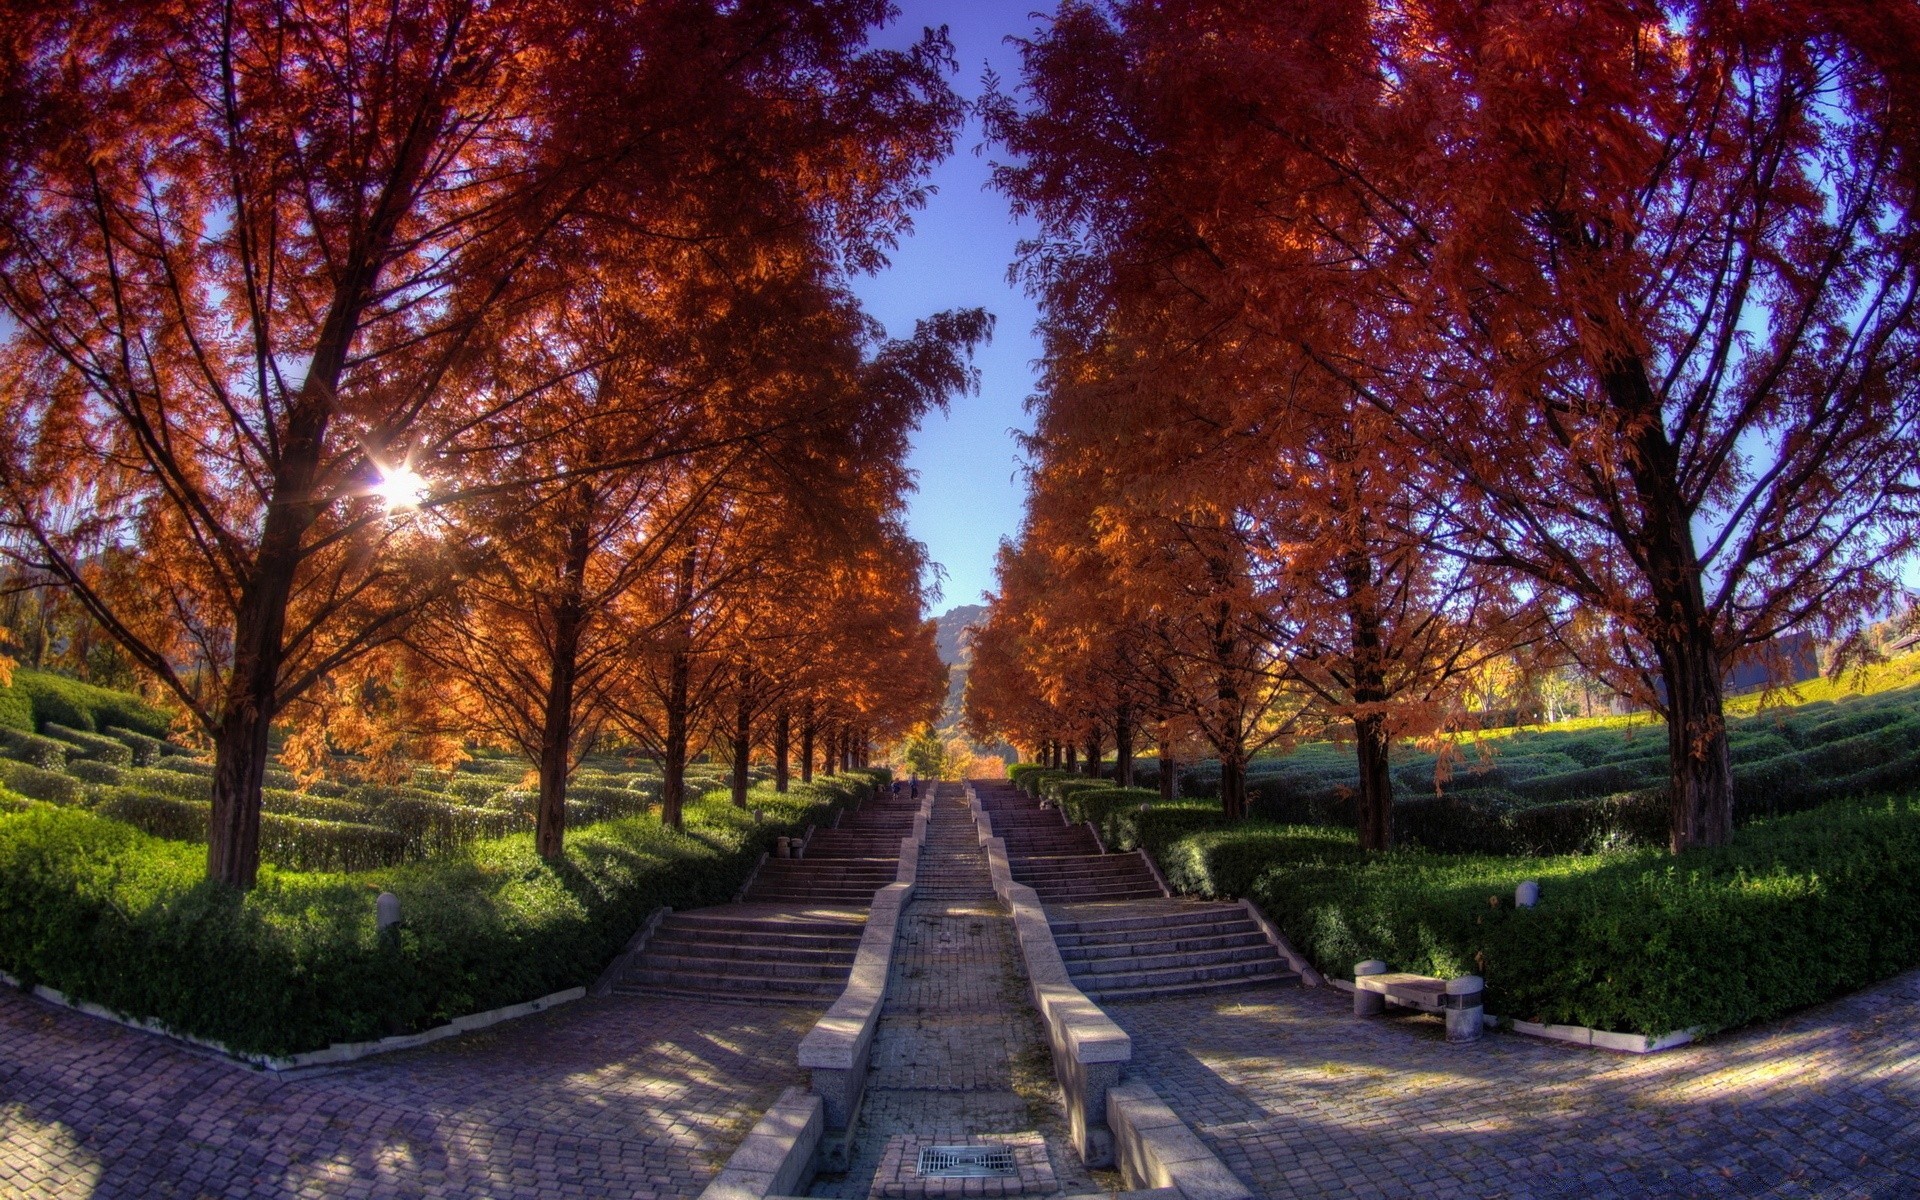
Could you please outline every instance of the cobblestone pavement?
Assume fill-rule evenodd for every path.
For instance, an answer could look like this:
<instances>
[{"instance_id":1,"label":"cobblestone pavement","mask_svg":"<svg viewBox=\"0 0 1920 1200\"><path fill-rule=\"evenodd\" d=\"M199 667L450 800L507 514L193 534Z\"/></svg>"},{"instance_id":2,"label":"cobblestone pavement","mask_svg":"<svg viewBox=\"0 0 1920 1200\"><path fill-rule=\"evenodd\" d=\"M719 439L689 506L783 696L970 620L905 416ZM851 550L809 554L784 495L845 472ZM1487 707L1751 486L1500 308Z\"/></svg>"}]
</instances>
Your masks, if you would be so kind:
<instances>
[{"instance_id":1,"label":"cobblestone pavement","mask_svg":"<svg viewBox=\"0 0 1920 1200\"><path fill-rule=\"evenodd\" d=\"M1118 1177L1095 1179L1079 1162L1066 1138L1065 1119L1039 1020L1030 1003L1009 916L992 891L985 855L958 788L948 783L937 790L914 898L907 906L894 955L849 1168L844 1174L819 1176L810 1194L861 1200L868 1196L890 1138L909 1133L959 1143L971 1135L1037 1132L1045 1139L1048 1161L1060 1187L1069 1192L1108 1190Z\"/></svg>"},{"instance_id":2,"label":"cobblestone pavement","mask_svg":"<svg viewBox=\"0 0 1920 1200\"><path fill-rule=\"evenodd\" d=\"M804 1082L794 1050L820 1009L675 1002L642 997L587 1000L436 1046L290 1079L275 1077L169 1042L9 992L0 995L0 1197L190 1198L213 1197L695 1197L784 1086Z\"/></svg>"},{"instance_id":3,"label":"cobblestone pavement","mask_svg":"<svg viewBox=\"0 0 1920 1200\"><path fill-rule=\"evenodd\" d=\"M1105 1007L1134 1038L1135 1066L1241 1178L1266 1197L1661 1197L1920 1197L1920 972L1911 972L1859 994L1756 1028L1644 1058L1566 1047L1517 1035L1493 1034L1474 1046L1447 1046L1437 1019L1412 1015L1365 1021L1353 1019L1349 994L1332 989L1258 989Z\"/></svg>"}]
</instances>

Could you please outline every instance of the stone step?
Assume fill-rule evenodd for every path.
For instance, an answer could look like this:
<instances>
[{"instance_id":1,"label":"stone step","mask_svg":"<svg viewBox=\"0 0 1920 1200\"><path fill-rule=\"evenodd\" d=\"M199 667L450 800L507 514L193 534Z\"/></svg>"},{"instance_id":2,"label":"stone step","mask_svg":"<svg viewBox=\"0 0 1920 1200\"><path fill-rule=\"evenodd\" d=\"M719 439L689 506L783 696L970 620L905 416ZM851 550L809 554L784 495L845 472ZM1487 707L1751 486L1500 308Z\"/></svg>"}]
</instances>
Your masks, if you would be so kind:
<instances>
[{"instance_id":1,"label":"stone step","mask_svg":"<svg viewBox=\"0 0 1920 1200\"><path fill-rule=\"evenodd\" d=\"M793 884L794 885L756 886L748 890L744 898L749 902L803 906L814 904L826 904L845 907L869 907L879 887L830 887Z\"/></svg>"},{"instance_id":2,"label":"stone step","mask_svg":"<svg viewBox=\"0 0 1920 1200\"><path fill-rule=\"evenodd\" d=\"M1198 952L1249 946L1268 946L1265 936L1250 920L1243 928L1191 927L1193 932L1187 933L1142 931L1130 936L1108 937L1055 934L1055 940L1063 956L1069 958L1110 958L1178 952Z\"/></svg>"},{"instance_id":3,"label":"stone step","mask_svg":"<svg viewBox=\"0 0 1920 1200\"><path fill-rule=\"evenodd\" d=\"M672 957L751 960L762 959L801 962L829 963L850 962L858 947L858 938L847 942L796 944L789 942L751 941L725 942L656 934L648 942L643 959L656 954Z\"/></svg>"},{"instance_id":4,"label":"stone step","mask_svg":"<svg viewBox=\"0 0 1920 1200\"><path fill-rule=\"evenodd\" d=\"M1187 903L1168 906L1161 910L1148 913L1128 913L1111 916L1061 916L1049 922L1056 935L1102 935L1134 930L1160 930L1175 926L1210 925L1229 920L1247 920L1245 911L1240 905L1224 904Z\"/></svg>"},{"instance_id":5,"label":"stone step","mask_svg":"<svg viewBox=\"0 0 1920 1200\"><path fill-rule=\"evenodd\" d=\"M1214 965L1186 965L1134 971L1079 975L1068 970L1076 985L1090 996L1099 999L1121 993L1140 995L1182 988L1196 984L1266 981L1297 982L1298 977L1276 958Z\"/></svg>"},{"instance_id":6,"label":"stone step","mask_svg":"<svg viewBox=\"0 0 1920 1200\"><path fill-rule=\"evenodd\" d=\"M1173 969L1199 969L1257 962L1272 962L1276 957L1272 946L1264 944L1202 951L1179 951L1141 954L1114 958L1102 957L1085 958L1062 956L1070 974L1096 980L1110 976Z\"/></svg>"},{"instance_id":7,"label":"stone step","mask_svg":"<svg viewBox=\"0 0 1920 1200\"><path fill-rule=\"evenodd\" d=\"M814 917L778 917L732 914L727 911L731 906L723 905L708 909L676 913L664 919L660 929L699 930L714 934L723 932L768 939L777 939L795 935L860 938L864 928L864 919L824 920Z\"/></svg>"},{"instance_id":8,"label":"stone step","mask_svg":"<svg viewBox=\"0 0 1920 1200\"><path fill-rule=\"evenodd\" d=\"M1060 878L1069 878L1078 876L1101 877L1122 873L1129 874L1137 873L1151 877L1151 872L1137 856L1131 855L1054 855L1019 858L1009 857L1009 867L1017 872L1023 869L1035 873Z\"/></svg>"},{"instance_id":9,"label":"stone step","mask_svg":"<svg viewBox=\"0 0 1920 1200\"><path fill-rule=\"evenodd\" d=\"M1146 900L1163 898L1163 894L1156 888L1144 887L1118 887L1106 889L1066 889L1052 890L1035 885L1034 890L1044 904L1057 905L1104 902L1126 900Z\"/></svg>"},{"instance_id":10,"label":"stone step","mask_svg":"<svg viewBox=\"0 0 1920 1200\"><path fill-rule=\"evenodd\" d=\"M817 1001L829 1003L844 991L844 981L810 981L732 977L710 981L695 980L658 973L636 972L614 986L614 990L621 993L686 997L690 999L725 999L751 1003L787 1003Z\"/></svg>"},{"instance_id":11,"label":"stone step","mask_svg":"<svg viewBox=\"0 0 1920 1200\"><path fill-rule=\"evenodd\" d=\"M1083 992L1100 1003L1143 1001L1175 996L1257 986L1278 987L1298 986L1300 981L1297 975L1283 971L1270 974L1258 974L1135 987L1082 987Z\"/></svg>"},{"instance_id":12,"label":"stone step","mask_svg":"<svg viewBox=\"0 0 1920 1200\"><path fill-rule=\"evenodd\" d=\"M774 979L797 980L844 980L849 976L854 955L848 954L832 960L794 961L764 958L751 960L693 955L656 954L649 950L628 974L627 978L642 978L657 982L694 978L709 980L717 978L751 980Z\"/></svg>"}]
</instances>

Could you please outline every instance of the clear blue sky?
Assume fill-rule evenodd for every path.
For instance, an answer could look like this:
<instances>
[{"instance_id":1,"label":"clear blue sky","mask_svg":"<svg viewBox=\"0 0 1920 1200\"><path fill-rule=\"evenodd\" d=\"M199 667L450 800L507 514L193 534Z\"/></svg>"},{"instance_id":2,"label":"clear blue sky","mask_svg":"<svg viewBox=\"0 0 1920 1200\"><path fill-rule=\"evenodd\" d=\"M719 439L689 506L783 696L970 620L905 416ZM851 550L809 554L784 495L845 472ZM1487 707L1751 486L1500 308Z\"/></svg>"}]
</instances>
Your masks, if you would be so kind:
<instances>
[{"instance_id":1,"label":"clear blue sky","mask_svg":"<svg viewBox=\"0 0 1920 1200\"><path fill-rule=\"evenodd\" d=\"M992 586L993 556L999 540L1017 531L1024 493L1019 451L1010 431L1030 428L1023 404L1033 385L1033 363L1040 351L1032 333L1038 310L1006 277L1022 230L1011 221L1004 198L986 188L992 155L983 149L978 123L970 121L957 138L955 152L930 177L938 192L915 218L915 232L893 255L890 270L854 283L867 310L897 336L910 335L915 319L948 308L980 306L997 315L994 343L975 360L983 375L980 394L954 398L950 416L933 415L915 438L910 464L920 475L920 490L910 505L909 527L947 573L936 611L980 601L980 592ZM1009 86L1018 79L1018 55L1003 38L1033 31L1035 10L1052 7L1041 0L905 0L900 19L874 39L876 45L902 47L918 37L922 27L947 25L961 66L953 86L970 99L980 94L982 73L989 65Z\"/></svg>"}]
</instances>

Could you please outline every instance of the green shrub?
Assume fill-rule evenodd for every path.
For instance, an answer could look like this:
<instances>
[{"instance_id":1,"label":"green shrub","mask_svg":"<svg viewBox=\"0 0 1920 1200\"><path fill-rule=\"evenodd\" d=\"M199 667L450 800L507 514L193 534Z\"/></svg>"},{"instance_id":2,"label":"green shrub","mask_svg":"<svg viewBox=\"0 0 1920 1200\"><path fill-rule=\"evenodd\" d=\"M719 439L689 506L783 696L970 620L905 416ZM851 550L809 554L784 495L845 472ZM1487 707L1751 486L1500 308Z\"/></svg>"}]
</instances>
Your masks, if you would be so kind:
<instances>
[{"instance_id":1,"label":"green shrub","mask_svg":"<svg viewBox=\"0 0 1920 1200\"><path fill-rule=\"evenodd\" d=\"M1157 791L1141 788L1105 787L1073 789L1063 797L1062 807L1067 819L1074 822L1091 822L1097 829L1112 809L1129 807L1137 808L1143 804L1153 805L1161 802Z\"/></svg>"},{"instance_id":2,"label":"green shrub","mask_svg":"<svg viewBox=\"0 0 1920 1200\"><path fill-rule=\"evenodd\" d=\"M178 750L164 739L114 725L107 725L102 731L127 746L133 755L133 764L137 766L152 765L164 757Z\"/></svg>"},{"instance_id":3,"label":"green shrub","mask_svg":"<svg viewBox=\"0 0 1920 1200\"><path fill-rule=\"evenodd\" d=\"M32 799L59 805L72 805L82 803L85 789L80 781L67 775L47 770L9 759L0 758L0 784L17 793Z\"/></svg>"},{"instance_id":4,"label":"green shrub","mask_svg":"<svg viewBox=\"0 0 1920 1200\"><path fill-rule=\"evenodd\" d=\"M1920 811L1905 799L1840 804L1743 828L1730 846L1672 856L1652 850L1609 855L1542 858L1457 857L1404 851L1377 857L1367 864L1279 863L1256 880L1252 894L1270 918L1326 972L1345 976L1356 961L1380 957L1395 969L1445 976L1472 972L1486 977L1489 1009L1504 1016L1656 1035L1686 1028L1722 1029L1771 1016L1866 985L1920 962ZM1543 899L1537 909L1515 910L1509 898L1522 879L1539 880Z\"/></svg>"},{"instance_id":5,"label":"green shrub","mask_svg":"<svg viewBox=\"0 0 1920 1200\"><path fill-rule=\"evenodd\" d=\"M161 757L153 763L154 767L179 773L198 775L210 781L215 775L215 766L211 760L176 753Z\"/></svg>"},{"instance_id":6,"label":"green shrub","mask_svg":"<svg viewBox=\"0 0 1920 1200\"><path fill-rule=\"evenodd\" d=\"M1177 893L1214 898L1238 898L1248 895L1256 879L1276 863L1318 862L1360 864L1368 858L1350 831L1308 826L1289 826L1250 821L1231 827L1204 829L1179 837L1161 851L1157 861L1169 886Z\"/></svg>"},{"instance_id":7,"label":"green shrub","mask_svg":"<svg viewBox=\"0 0 1920 1200\"><path fill-rule=\"evenodd\" d=\"M564 864L548 865L534 851L530 833L483 841L427 861L349 875L297 872L263 866L258 888L244 895L204 881L204 848L149 836L93 813L41 808L0 816L0 965L16 976L248 1052L289 1053L411 1030L590 982L656 906L697 907L729 899L771 842L868 793L876 776L845 774L782 794L756 787L751 803L768 816L762 823L728 803L690 802L685 835L664 829L652 817L607 821L570 835ZM397 947L383 946L373 927L374 896L389 889L401 898L404 923Z\"/></svg>"},{"instance_id":8,"label":"green shrub","mask_svg":"<svg viewBox=\"0 0 1920 1200\"><path fill-rule=\"evenodd\" d=\"M25 696L31 708L33 728L41 729L50 722L96 733L111 725L132 730L156 737L164 737L171 725L170 713L130 694L87 684L61 676L39 671L16 670L9 690Z\"/></svg>"},{"instance_id":9,"label":"green shrub","mask_svg":"<svg viewBox=\"0 0 1920 1200\"><path fill-rule=\"evenodd\" d=\"M183 772L169 765L126 770L124 783L131 787L188 800L207 801L211 799L212 787L212 774L203 775ZM180 761L176 759L162 759L163 763L171 764Z\"/></svg>"},{"instance_id":10,"label":"green shrub","mask_svg":"<svg viewBox=\"0 0 1920 1200\"><path fill-rule=\"evenodd\" d=\"M309 818L266 811L261 816L261 858L289 870L353 872L397 865L408 860L410 847L406 835L396 830L358 823Z\"/></svg>"},{"instance_id":11,"label":"green shrub","mask_svg":"<svg viewBox=\"0 0 1920 1200\"><path fill-rule=\"evenodd\" d=\"M155 837L186 842L206 842L208 834L211 806L208 800L185 798L147 790L135 785L95 788L91 798L91 811Z\"/></svg>"},{"instance_id":12,"label":"green shrub","mask_svg":"<svg viewBox=\"0 0 1920 1200\"><path fill-rule=\"evenodd\" d=\"M124 785L127 781L127 771L122 768L96 761L82 759L68 763L65 774L88 784L111 785Z\"/></svg>"},{"instance_id":13,"label":"green shrub","mask_svg":"<svg viewBox=\"0 0 1920 1200\"><path fill-rule=\"evenodd\" d=\"M41 768L56 771L64 767L74 747L63 741L34 733L5 728L0 730L0 755Z\"/></svg>"},{"instance_id":14,"label":"green shrub","mask_svg":"<svg viewBox=\"0 0 1920 1200\"><path fill-rule=\"evenodd\" d=\"M115 738L65 726L49 721L43 728L46 735L67 743L76 748L68 754L69 759L82 758L117 766L132 766L134 753L131 748Z\"/></svg>"},{"instance_id":15,"label":"green shrub","mask_svg":"<svg viewBox=\"0 0 1920 1200\"><path fill-rule=\"evenodd\" d=\"M1563 773L1539 776L1515 782L1510 786L1513 792L1528 801L1546 804L1554 804L1623 792L1645 786L1654 781L1636 766L1618 763L1606 763Z\"/></svg>"}]
</instances>

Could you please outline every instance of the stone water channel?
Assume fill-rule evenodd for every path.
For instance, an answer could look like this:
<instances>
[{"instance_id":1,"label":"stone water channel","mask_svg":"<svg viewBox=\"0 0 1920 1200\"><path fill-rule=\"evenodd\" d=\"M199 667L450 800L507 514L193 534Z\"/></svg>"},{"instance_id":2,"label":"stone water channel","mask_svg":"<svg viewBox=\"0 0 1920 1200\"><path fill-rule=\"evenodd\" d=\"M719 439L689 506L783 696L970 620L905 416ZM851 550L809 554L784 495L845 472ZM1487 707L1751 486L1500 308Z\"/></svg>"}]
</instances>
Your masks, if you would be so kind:
<instances>
[{"instance_id":1,"label":"stone water channel","mask_svg":"<svg viewBox=\"0 0 1920 1200\"><path fill-rule=\"evenodd\" d=\"M1020 1176L1005 1180L1003 1195L1110 1194L1121 1187L1117 1173L1088 1171L1071 1148L1040 1018L1027 998L1026 979L1008 911L994 894L988 864L959 784L936 785L915 892L905 911L875 1037L865 1094L845 1172L817 1176L808 1194L823 1197L914 1196L924 1194L913 1170L922 1147L992 1143L1012 1149Z\"/></svg>"}]
</instances>

